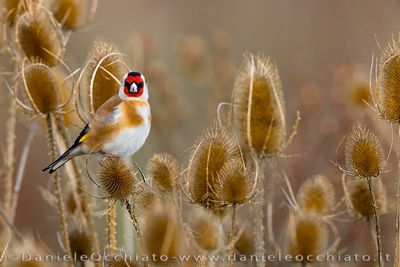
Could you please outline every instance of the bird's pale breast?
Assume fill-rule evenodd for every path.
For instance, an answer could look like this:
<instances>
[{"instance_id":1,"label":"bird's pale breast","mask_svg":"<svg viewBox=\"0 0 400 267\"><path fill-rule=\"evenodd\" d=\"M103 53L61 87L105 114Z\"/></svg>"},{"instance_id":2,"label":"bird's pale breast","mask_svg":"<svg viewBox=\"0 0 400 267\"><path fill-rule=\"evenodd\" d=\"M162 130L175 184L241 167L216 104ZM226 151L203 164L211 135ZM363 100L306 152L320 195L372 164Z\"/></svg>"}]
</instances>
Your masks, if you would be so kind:
<instances>
[{"instance_id":1,"label":"bird's pale breast","mask_svg":"<svg viewBox=\"0 0 400 267\"><path fill-rule=\"evenodd\" d=\"M88 151L97 152L101 152L125 157L133 154L142 147L149 133L151 122L150 107L147 101L136 100L134 101L122 101L118 99L110 99L110 106L106 105L99 110L98 111L99 116L95 117L93 121L89 124L90 129L88 137L85 141L85 144Z\"/></svg>"}]
</instances>

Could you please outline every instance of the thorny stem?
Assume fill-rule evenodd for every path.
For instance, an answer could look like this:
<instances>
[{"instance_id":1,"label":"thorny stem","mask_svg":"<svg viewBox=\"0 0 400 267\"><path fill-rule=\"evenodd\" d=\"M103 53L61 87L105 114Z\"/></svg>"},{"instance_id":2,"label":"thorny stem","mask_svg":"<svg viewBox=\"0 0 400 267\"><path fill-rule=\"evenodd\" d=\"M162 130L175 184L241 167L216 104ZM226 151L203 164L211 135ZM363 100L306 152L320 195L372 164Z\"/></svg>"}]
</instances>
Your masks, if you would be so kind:
<instances>
[{"instance_id":1,"label":"thorny stem","mask_svg":"<svg viewBox=\"0 0 400 267\"><path fill-rule=\"evenodd\" d=\"M116 243L116 213L115 202L110 200L108 200L108 221L107 226L108 240L108 250L109 248L111 254L115 252L117 248Z\"/></svg>"},{"instance_id":2,"label":"thorny stem","mask_svg":"<svg viewBox=\"0 0 400 267\"><path fill-rule=\"evenodd\" d=\"M231 267L233 263L230 259L234 252L234 238L236 233L235 229L236 219L236 213L237 209L235 203L232 208L233 209L232 214L232 218L230 234L229 239L228 253L227 266L230 267Z\"/></svg>"},{"instance_id":3,"label":"thorny stem","mask_svg":"<svg viewBox=\"0 0 400 267\"><path fill-rule=\"evenodd\" d=\"M398 167L398 175L397 188L396 199L397 197L396 206L396 242L395 257L395 261L394 266L396 267L400 267L400 126L399 124L398 135L398 145L397 150L398 164L397 169Z\"/></svg>"},{"instance_id":4,"label":"thorny stem","mask_svg":"<svg viewBox=\"0 0 400 267\"><path fill-rule=\"evenodd\" d=\"M1 179L4 186L2 199L2 204L4 212L8 215L11 211L12 200L13 194L13 178L14 166L15 154L14 156L15 148L15 141L16 137L15 133L16 123L16 102L11 100L8 112L8 118L6 124L6 147L4 157L4 164L2 170L2 175Z\"/></svg>"},{"instance_id":5,"label":"thorny stem","mask_svg":"<svg viewBox=\"0 0 400 267\"><path fill-rule=\"evenodd\" d=\"M57 210L59 216L61 231L63 242L68 256L72 258L72 254L69 241L68 234L68 229L65 215L65 211L64 207L61 193L61 189L58 172L54 172L52 175L53 181L53 186L54 194L56 198ZM57 155L56 154L56 146L54 137L54 133L52 120L52 116L49 112L46 115L46 121L48 140L48 144L50 152L50 156L52 161L56 160Z\"/></svg>"},{"instance_id":6,"label":"thorny stem","mask_svg":"<svg viewBox=\"0 0 400 267\"><path fill-rule=\"evenodd\" d=\"M134 206L131 206L128 200L125 200L125 206L129 214L133 224L137 237L138 246L139 250L139 253L142 253L143 250L141 240L141 235L139 227L139 223L136 216L135 217L135 213L133 209ZM144 267L148 267L148 263L146 261L142 263Z\"/></svg>"},{"instance_id":7,"label":"thorny stem","mask_svg":"<svg viewBox=\"0 0 400 267\"><path fill-rule=\"evenodd\" d=\"M81 172L80 172L76 162L73 158L70 162L71 162L72 171L71 175L76 187L74 191L74 197L77 192L79 198L77 202L79 209L83 214L85 218L87 223L88 231L90 233L92 242L93 242L95 252L100 250L100 248L97 233L95 229L95 224L93 218L91 201L89 199L87 195L82 189L84 184L82 180ZM66 149L68 147L69 139L64 125L63 124L61 116L58 114L56 117L56 123L57 131L60 135Z\"/></svg>"},{"instance_id":8,"label":"thorny stem","mask_svg":"<svg viewBox=\"0 0 400 267\"><path fill-rule=\"evenodd\" d=\"M368 184L371 198L371 202L374 212L375 223L376 241L377 252L378 260L378 265L379 267L383 267L382 256L382 248L381 233L379 215L379 209L377 205L375 194L374 190L373 189L372 181L370 177L367 177Z\"/></svg>"},{"instance_id":9,"label":"thorny stem","mask_svg":"<svg viewBox=\"0 0 400 267\"><path fill-rule=\"evenodd\" d=\"M258 186L259 193L257 201L260 203L261 207L257 205L252 205L253 220L254 226L255 247L257 256L262 258L265 253L264 228L264 211L262 206L264 202L264 191L263 184L264 176L263 159L258 160L257 164L259 164L258 173L259 178L258 182ZM257 261L257 267L264 267L266 264L261 261Z\"/></svg>"}]
</instances>

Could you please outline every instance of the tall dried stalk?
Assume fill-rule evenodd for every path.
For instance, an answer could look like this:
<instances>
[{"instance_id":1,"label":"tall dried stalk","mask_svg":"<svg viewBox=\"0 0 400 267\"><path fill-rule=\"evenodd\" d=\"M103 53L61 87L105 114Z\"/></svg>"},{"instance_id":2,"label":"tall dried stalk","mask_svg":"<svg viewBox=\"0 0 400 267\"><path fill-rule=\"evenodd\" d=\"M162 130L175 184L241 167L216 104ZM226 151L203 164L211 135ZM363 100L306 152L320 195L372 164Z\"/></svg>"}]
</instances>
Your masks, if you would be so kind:
<instances>
[{"instance_id":1,"label":"tall dried stalk","mask_svg":"<svg viewBox=\"0 0 400 267\"><path fill-rule=\"evenodd\" d=\"M397 188L396 199L397 197L396 206L396 243L395 258L395 262L394 266L396 267L400 267L400 127L399 125L398 134L398 145L397 149L398 167L398 175Z\"/></svg>"},{"instance_id":2,"label":"tall dried stalk","mask_svg":"<svg viewBox=\"0 0 400 267\"><path fill-rule=\"evenodd\" d=\"M95 224L93 218L92 207L91 202L86 193L82 189L84 185L81 174L76 162L73 158L70 162L71 162L71 178L75 184L76 187L73 192L78 194L78 201L77 201L80 212L82 212L86 220L88 231L89 234L93 243L94 249L95 251L99 251L100 248L97 233L95 228ZM64 146L67 147L69 142L69 138L64 125L63 124L61 116L56 116L56 123L57 131L60 135Z\"/></svg>"},{"instance_id":3,"label":"tall dried stalk","mask_svg":"<svg viewBox=\"0 0 400 267\"><path fill-rule=\"evenodd\" d=\"M107 237L108 248L110 251L110 253L114 253L117 249L116 240L116 213L115 202L110 200L108 200L108 213L107 232L108 236Z\"/></svg>"},{"instance_id":4,"label":"tall dried stalk","mask_svg":"<svg viewBox=\"0 0 400 267\"><path fill-rule=\"evenodd\" d=\"M12 195L13 189L13 178L14 168L15 154L14 156L15 148L15 141L16 137L15 133L16 123L16 105L15 101L11 101L9 107L8 114L8 118L6 124L6 148L4 154L4 163L2 171L2 175L1 180L3 184L4 188L2 199L2 203L3 209L6 214L10 213L11 209L13 194Z\"/></svg>"},{"instance_id":5,"label":"tall dried stalk","mask_svg":"<svg viewBox=\"0 0 400 267\"><path fill-rule=\"evenodd\" d=\"M371 203L374 211L375 227L376 237L375 235L376 241L377 252L378 260L378 265L379 267L383 267L382 256L382 247L381 232L379 214L379 210L373 188L372 181L370 177L367 177L368 185L371 198Z\"/></svg>"},{"instance_id":6,"label":"tall dried stalk","mask_svg":"<svg viewBox=\"0 0 400 267\"><path fill-rule=\"evenodd\" d=\"M236 215L237 211L236 204L234 204L232 208L231 230L230 231L229 239L228 254L227 267L231 267L233 263L234 262L230 260L230 258L234 253L235 234L236 234L235 228L236 220Z\"/></svg>"},{"instance_id":7,"label":"tall dried stalk","mask_svg":"<svg viewBox=\"0 0 400 267\"><path fill-rule=\"evenodd\" d=\"M257 200L261 205L252 205L253 220L254 224L254 229L255 247L257 256L261 258L265 253L265 244L264 235L265 231L264 222L264 215L263 204L265 199L264 192L264 185L263 181L264 175L264 165L263 160L258 160L257 165L258 163L258 174L257 174L259 178L257 188L259 192ZM266 264L262 261L257 261L257 267L262 267Z\"/></svg>"},{"instance_id":8,"label":"tall dried stalk","mask_svg":"<svg viewBox=\"0 0 400 267\"><path fill-rule=\"evenodd\" d=\"M52 175L53 181L53 186L54 194L56 198L57 202L57 210L59 217L61 232L64 247L68 255L72 258L72 254L68 234L68 228L66 219L64 206L62 196L60 182L58 172L54 172ZM57 159L55 138L54 132L52 115L48 112L46 115L46 120L48 143L50 154L51 160L53 161Z\"/></svg>"}]
</instances>

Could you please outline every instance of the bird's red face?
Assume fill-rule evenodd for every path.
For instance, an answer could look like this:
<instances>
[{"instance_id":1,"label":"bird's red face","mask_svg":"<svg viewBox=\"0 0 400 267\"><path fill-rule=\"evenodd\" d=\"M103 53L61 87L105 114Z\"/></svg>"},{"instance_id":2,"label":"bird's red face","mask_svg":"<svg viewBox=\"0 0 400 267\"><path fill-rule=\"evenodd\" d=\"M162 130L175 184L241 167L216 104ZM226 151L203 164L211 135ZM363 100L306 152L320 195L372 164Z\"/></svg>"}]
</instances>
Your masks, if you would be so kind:
<instances>
[{"instance_id":1,"label":"bird's red face","mask_svg":"<svg viewBox=\"0 0 400 267\"><path fill-rule=\"evenodd\" d=\"M140 97L144 93L145 87L145 82L144 77L141 73L137 72L129 72L126 77L124 81L124 92L127 97Z\"/></svg>"}]
</instances>

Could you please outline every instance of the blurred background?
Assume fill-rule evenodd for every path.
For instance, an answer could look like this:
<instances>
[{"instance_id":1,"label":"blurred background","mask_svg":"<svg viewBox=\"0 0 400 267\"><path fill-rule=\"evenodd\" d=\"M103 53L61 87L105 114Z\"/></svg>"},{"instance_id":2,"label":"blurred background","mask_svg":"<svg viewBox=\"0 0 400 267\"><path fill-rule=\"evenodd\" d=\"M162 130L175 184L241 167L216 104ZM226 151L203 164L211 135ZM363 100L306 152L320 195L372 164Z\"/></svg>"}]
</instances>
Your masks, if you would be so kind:
<instances>
[{"instance_id":1,"label":"blurred background","mask_svg":"<svg viewBox=\"0 0 400 267\"><path fill-rule=\"evenodd\" d=\"M289 128L294 123L297 109L301 112L301 120L298 134L286 153L287 157L281 159L282 165L295 189L309 176L320 173L326 175L336 186L337 200L343 196L339 171L329 160L344 164L342 147L336 152L339 143L355 124L357 120L364 122L382 139L385 151L389 150L391 139L391 129L361 99L368 100L368 88L369 72L372 55L379 57L381 50L394 35L397 39L400 23L400 1L348 0L325 1L317 0L283 0L279 1L261 0L244 1L230 0L209 1L163 0L142 1L130 0L99 1L95 19L85 28L71 35L67 48L66 63L73 69L82 67L94 42L100 40L114 44L126 57L126 61L131 68L143 71L149 82L150 98L154 118L151 135L143 149L134 157L142 168L154 152L168 151L184 162L188 156L185 152L202 132L215 120L218 102L229 102L236 72L240 65L245 52L263 53L276 61L282 81ZM55 244L54 231L58 228L56 215L39 194L38 186L47 186L49 177L39 171L49 162L44 134L41 129L35 138L28 162L17 212L17 227L23 231L37 232L47 244ZM336 222L343 240L338 248L360 253L371 250L373 246L369 236L367 223L352 221L346 214ZM389 214L382 217L384 252L393 252L395 222L393 212L396 157L393 153L383 178L389 201ZM26 137L28 121L21 117L18 127L17 158ZM276 219L278 242L282 239L279 235L279 222L287 218L278 212ZM6 109L1 108L0 119L5 119ZM0 139L4 140L4 131L0 131Z\"/></svg>"}]
</instances>

